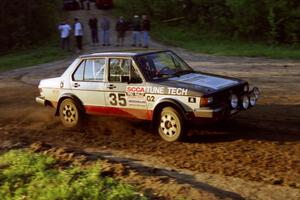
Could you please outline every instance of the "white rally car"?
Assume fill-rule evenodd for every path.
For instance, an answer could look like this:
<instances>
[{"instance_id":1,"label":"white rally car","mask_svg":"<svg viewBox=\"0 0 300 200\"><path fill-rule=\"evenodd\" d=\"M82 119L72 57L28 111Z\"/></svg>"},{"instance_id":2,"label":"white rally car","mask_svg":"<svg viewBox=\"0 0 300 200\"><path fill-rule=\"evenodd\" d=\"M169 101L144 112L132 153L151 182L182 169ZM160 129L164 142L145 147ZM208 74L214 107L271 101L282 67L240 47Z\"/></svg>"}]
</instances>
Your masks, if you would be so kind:
<instances>
[{"instance_id":1,"label":"white rally car","mask_svg":"<svg viewBox=\"0 0 300 200\"><path fill-rule=\"evenodd\" d=\"M99 53L81 56L74 61L60 77L42 80L39 85L40 95L35 101L46 106L54 107L62 122L67 127L75 127L80 125L85 115L90 114L129 117L146 120L153 121L161 137L167 141L177 141L184 135L184 127L187 121L197 121L206 118L223 118L254 106L259 98L259 90L255 86L251 91L247 82L242 80L195 71L172 51L148 51L146 52L119 52Z\"/></svg>"}]
</instances>

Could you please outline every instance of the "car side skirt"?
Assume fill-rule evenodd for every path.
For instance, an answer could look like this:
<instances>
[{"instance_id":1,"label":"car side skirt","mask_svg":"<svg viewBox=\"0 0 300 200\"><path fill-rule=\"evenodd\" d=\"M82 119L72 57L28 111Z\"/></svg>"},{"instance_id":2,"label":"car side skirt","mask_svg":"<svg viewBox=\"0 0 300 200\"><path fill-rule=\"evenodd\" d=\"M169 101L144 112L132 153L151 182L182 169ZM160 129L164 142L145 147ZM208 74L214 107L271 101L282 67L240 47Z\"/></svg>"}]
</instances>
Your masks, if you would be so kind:
<instances>
[{"instance_id":1,"label":"car side skirt","mask_svg":"<svg viewBox=\"0 0 300 200\"><path fill-rule=\"evenodd\" d=\"M153 111L149 110L136 109L128 108L111 107L97 106L85 105L85 110L87 114L96 115L97 115L116 116L134 118L146 120L152 120Z\"/></svg>"}]
</instances>

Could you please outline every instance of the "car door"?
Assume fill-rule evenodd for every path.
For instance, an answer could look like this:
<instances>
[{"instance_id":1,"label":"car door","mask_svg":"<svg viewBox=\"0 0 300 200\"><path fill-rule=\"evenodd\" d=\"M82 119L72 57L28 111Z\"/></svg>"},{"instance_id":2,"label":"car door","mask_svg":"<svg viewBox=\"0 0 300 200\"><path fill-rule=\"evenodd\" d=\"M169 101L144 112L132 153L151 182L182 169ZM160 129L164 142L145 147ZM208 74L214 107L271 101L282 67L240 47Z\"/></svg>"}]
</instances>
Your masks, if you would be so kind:
<instances>
[{"instance_id":1,"label":"car door","mask_svg":"<svg viewBox=\"0 0 300 200\"><path fill-rule=\"evenodd\" d=\"M108 81L106 84L105 98L108 111L109 114L112 115L130 117L142 119L148 119L147 103L145 97L145 84L141 77L141 76L135 65L133 60L128 58L110 58L108 61Z\"/></svg>"},{"instance_id":2,"label":"car door","mask_svg":"<svg viewBox=\"0 0 300 200\"><path fill-rule=\"evenodd\" d=\"M73 74L71 84L73 94L79 98L83 104L87 113L92 114L101 114L106 113L105 106L105 92L104 90L105 86L105 82L106 60L105 58L91 58L89 59L84 59L77 68Z\"/></svg>"}]
</instances>

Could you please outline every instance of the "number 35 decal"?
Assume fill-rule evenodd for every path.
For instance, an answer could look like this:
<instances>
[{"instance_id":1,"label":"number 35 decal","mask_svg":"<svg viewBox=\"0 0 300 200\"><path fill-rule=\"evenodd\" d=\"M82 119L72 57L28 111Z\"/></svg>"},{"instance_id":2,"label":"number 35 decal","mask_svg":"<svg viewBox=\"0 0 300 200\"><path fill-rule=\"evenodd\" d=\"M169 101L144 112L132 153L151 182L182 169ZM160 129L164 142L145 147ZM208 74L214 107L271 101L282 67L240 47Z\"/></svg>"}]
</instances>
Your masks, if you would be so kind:
<instances>
[{"instance_id":1,"label":"number 35 decal","mask_svg":"<svg viewBox=\"0 0 300 200\"><path fill-rule=\"evenodd\" d=\"M110 104L115 106L119 105L120 106L126 106L127 104L125 96L125 94L120 93L118 94L114 93L110 93L109 96L109 100Z\"/></svg>"}]
</instances>

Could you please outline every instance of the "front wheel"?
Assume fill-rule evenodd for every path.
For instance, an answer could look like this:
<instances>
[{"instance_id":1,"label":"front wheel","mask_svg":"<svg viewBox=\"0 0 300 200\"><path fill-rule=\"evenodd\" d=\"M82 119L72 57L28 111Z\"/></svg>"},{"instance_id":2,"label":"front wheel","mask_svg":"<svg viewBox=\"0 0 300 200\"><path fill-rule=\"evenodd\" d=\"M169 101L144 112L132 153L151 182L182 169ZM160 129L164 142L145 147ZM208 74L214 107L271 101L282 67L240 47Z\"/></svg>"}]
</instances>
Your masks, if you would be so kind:
<instances>
[{"instance_id":1,"label":"front wheel","mask_svg":"<svg viewBox=\"0 0 300 200\"><path fill-rule=\"evenodd\" d=\"M179 113L178 111L171 107L166 107L162 109L158 122L158 131L160 135L165 141L172 142L179 140L183 137L183 121L182 117Z\"/></svg>"},{"instance_id":2,"label":"front wheel","mask_svg":"<svg viewBox=\"0 0 300 200\"><path fill-rule=\"evenodd\" d=\"M60 119L62 123L65 127L72 128L78 127L80 124L82 116L80 111L78 107L75 102L71 99L66 99L62 101L60 105L59 110Z\"/></svg>"}]
</instances>

